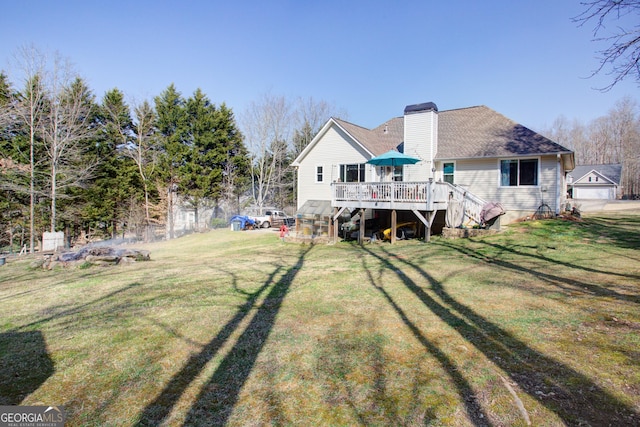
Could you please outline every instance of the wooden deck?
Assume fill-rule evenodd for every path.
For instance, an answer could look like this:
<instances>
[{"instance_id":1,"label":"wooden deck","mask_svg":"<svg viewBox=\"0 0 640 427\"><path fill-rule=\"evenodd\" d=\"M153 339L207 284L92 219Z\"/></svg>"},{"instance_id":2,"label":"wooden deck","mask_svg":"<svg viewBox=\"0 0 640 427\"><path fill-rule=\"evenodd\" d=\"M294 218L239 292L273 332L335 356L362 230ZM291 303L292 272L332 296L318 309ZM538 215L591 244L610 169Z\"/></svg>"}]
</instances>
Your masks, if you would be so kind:
<instances>
[{"instance_id":1,"label":"wooden deck","mask_svg":"<svg viewBox=\"0 0 640 427\"><path fill-rule=\"evenodd\" d=\"M372 209L403 210L414 210L429 211L445 209L450 198L455 196L455 187L447 183L439 182L379 182L375 183L332 183L332 206Z\"/></svg>"},{"instance_id":2,"label":"wooden deck","mask_svg":"<svg viewBox=\"0 0 640 427\"><path fill-rule=\"evenodd\" d=\"M480 212L485 204L483 200L457 186L444 182L425 181L427 182L376 182L354 183L332 183L332 199L331 204L335 211L334 219L338 218L345 209L367 209L388 210L392 212L392 226L395 236L395 211L400 210L412 211L427 228L427 236L437 210L446 210L450 201L455 200L463 203L464 216L478 222L480 221ZM421 213L425 213L426 217Z\"/></svg>"}]
</instances>

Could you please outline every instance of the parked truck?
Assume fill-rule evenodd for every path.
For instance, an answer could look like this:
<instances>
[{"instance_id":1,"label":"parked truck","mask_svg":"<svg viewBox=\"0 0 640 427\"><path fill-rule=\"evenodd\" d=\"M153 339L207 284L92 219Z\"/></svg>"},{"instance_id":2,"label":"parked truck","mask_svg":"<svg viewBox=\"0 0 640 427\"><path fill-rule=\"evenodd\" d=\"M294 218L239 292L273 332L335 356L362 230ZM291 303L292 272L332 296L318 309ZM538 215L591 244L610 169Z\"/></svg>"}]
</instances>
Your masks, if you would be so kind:
<instances>
[{"instance_id":1,"label":"parked truck","mask_svg":"<svg viewBox=\"0 0 640 427\"><path fill-rule=\"evenodd\" d=\"M287 215L284 211L278 210L266 210L264 214L260 216L254 217L256 224L261 228L280 227L284 223L287 227L291 227L295 225L295 218Z\"/></svg>"}]
</instances>

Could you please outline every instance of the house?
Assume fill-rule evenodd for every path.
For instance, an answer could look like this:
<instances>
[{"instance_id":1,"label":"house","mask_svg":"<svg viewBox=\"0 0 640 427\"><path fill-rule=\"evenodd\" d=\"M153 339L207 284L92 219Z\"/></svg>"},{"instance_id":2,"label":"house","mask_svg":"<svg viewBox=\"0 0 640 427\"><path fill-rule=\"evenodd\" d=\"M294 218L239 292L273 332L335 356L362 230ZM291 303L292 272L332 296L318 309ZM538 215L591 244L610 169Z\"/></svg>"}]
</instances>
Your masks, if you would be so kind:
<instances>
[{"instance_id":1,"label":"house","mask_svg":"<svg viewBox=\"0 0 640 427\"><path fill-rule=\"evenodd\" d=\"M574 168L574 152L558 144L485 106L439 111L433 102L406 106L402 117L393 118L372 130L332 117L292 164L297 170L298 209L303 209L308 202L330 204L333 211L331 222L335 222L346 211L357 211L366 218L383 217L393 227L398 215L405 219L415 218L425 225L427 239L435 216L456 204L464 207L463 225L478 222L482 205L488 202L499 202L506 211L503 222L533 214L543 206L557 215L566 200L566 173ZM419 159L417 164L392 167L370 165L367 161L391 149Z\"/></svg>"},{"instance_id":2,"label":"house","mask_svg":"<svg viewBox=\"0 0 640 427\"><path fill-rule=\"evenodd\" d=\"M619 197L619 190L622 168L622 164L606 164L604 165L584 165L576 166L574 170L568 175L568 192L573 199L598 199L611 200Z\"/></svg>"}]
</instances>

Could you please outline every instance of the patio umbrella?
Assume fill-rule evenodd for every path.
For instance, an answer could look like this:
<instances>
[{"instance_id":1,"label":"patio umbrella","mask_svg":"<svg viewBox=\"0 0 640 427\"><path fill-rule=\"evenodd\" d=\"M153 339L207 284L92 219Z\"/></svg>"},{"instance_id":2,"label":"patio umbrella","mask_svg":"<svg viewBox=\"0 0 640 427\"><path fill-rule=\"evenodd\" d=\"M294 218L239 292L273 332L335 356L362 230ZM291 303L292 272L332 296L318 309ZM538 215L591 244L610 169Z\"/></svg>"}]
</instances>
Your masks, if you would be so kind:
<instances>
[{"instance_id":1,"label":"patio umbrella","mask_svg":"<svg viewBox=\"0 0 640 427\"><path fill-rule=\"evenodd\" d=\"M420 159L409 156L394 150L391 150L387 152L378 156L374 157L366 163L371 164L378 166L399 166L407 164L414 164L420 161Z\"/></svg>"}]
</instances>

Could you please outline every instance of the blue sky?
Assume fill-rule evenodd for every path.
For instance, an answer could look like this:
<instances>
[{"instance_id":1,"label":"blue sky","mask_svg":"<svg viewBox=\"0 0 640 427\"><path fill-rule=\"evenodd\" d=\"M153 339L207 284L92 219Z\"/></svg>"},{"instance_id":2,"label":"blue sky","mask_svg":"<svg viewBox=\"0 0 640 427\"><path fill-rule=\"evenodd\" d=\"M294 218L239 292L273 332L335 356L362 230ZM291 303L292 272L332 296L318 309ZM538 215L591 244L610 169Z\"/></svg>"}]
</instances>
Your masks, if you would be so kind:
<instances>
[{"instance_id":1,"label":"blue sky","mask_svg":"<svg viewBox=\"0 0 640 427\"><path fill-rule=\"evenodd\" d=\"M579 0L431 1L265 1L63 1L3 1L0 7L0 67L14 77L10 60L19 46L32 44L46 52L56 51L69 58L100 100L105 91L117 86L131 100L152 99L173 82L186 98L199 86L215 104L225 103L239 114L265 93L327 101L348 114L349 121L370 128L402 114L405 105L433 101L441 111L483 104L535 130L542 130L560 115L587 122L608 112L616 101L627 95L635 99L639 88L631 79L604 93L594 89L609 84L607 75L587 78L598 64L591 26L580 28L570 20L584 9Z\"/></svg>"}]
</instances>

